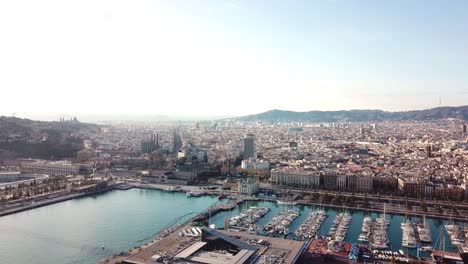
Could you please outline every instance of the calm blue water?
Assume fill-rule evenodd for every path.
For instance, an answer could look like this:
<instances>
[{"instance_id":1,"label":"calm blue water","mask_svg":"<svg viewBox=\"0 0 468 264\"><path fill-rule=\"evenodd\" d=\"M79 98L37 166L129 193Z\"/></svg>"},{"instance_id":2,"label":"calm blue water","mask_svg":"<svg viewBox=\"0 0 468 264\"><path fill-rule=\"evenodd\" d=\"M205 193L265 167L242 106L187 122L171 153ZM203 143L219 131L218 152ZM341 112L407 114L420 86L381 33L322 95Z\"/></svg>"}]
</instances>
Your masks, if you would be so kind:
<instances>
[{"instance_id":1,"label":"calm blue water","mask_svg":"<svg viewBox=\"0 0 468 264\"><path fill-rule=\"evenodd\" d=\"M174 219L191 211L200 212L215 202L217 198L212 197L186 198L185 193L172 193L154 190L131 189L126 191L113 191L93 197L88 197L64 202L11 215L0 218L0 263L31 264L45 264L55 263L74 264L95 263L104 258L140 245L137 241L149 237ZM102 250L101 246L105 246L105 250Z\"/></svg>"},{"instance_id":2,"label":"calm blue water","mask_svg":"<svg viewBox=\"0 0 468 264\"><path fill-rule=\"evenodd\" d=\"M132 189L125 191L113 191L93 197L82 198L31 210L0 218L0 263L28 264L32 263L39 264L57 263L74 264L95 263L100 260L144 243L138 241L149 237L175 219L189 212L199 212L204 210L209 206L217 202L217 198L213 197L187 198L184 193L172 193L155 190ZM223 227L224 219L236 215L251 206L266 206L272 209L266 216L259 220L258 224L265 224L278 212L285 209L298 209L301 214L290 226L290 230L294 232L312 210L318 210L313 206L287 206L269 202L260 201L244 203L231 211L220 213L211 217L210 223L214 223L217 227ZM400 223L405 220L403 216L395 215L388 215L391 222L389 229L392 250L401 249L401 234ZM351 211L353 218L345 241L356 242L359 234L365 213L361 211ZM322 235L326 235L336 214L343 210L325 208L328 217L318 232ZM428 219L434 242L437 240L440 230L447 221ZM445 249L454 251L450 244L447 234L444 229L447 244ZM379 217L379 214L371 213L371 217ZM420 220L414 216L413 221ZM100 248L105 245L104 251ZM414 250L409 252L416 254Z\"/></svg>"},{"instance_id":3,"label":"calm blue water","mask_svg":"<svg viewBox=\"0 0 468 264\"><path fill-rule=\"evenodd\" d=\"M289 228L292 233L298 228L312 210L318 210L319 208L315 206L297 206L279 205L275 203L264 201L250 201L243 204L239 207L231 211L220 213L212 217L210 223L216 224L216 227L224 227L224 219L229 218L252 206L265 206L272 209L269 213L256 223L261 225L266 224L271 218L282 210L287 209L295 209L300 211L301 215L293 222ZM388 235L390 242L390 248L394 251L401 249L402 240L401 223L405 221L405 217L400 215L386 215L390 222L388 230ZM354 243L362 243L357 240L359 236L363 219L367 214L366 212L351 210L352 218L345 240ZM448 234L445 232L444 225L448 222L445 220L433 219L427 218L431 231L433 246L438 239L442 228L445 237L446 245L445 250L450 251L457 251L451 246ZM333 219L339 213L344 211L342 209L324 208L328 216L319 230L319 235L326 235L330 229ZM378 213L368 213L372 218L376 218L382 216ZM406 250L403 251L416 255L416 249ZM415 222L423 220L417 217L411 217L410 220ZM421 252L421 255L428 255L426 253ZM463 225L461 222L457 224Z\"/></svg>"}]
</instances>

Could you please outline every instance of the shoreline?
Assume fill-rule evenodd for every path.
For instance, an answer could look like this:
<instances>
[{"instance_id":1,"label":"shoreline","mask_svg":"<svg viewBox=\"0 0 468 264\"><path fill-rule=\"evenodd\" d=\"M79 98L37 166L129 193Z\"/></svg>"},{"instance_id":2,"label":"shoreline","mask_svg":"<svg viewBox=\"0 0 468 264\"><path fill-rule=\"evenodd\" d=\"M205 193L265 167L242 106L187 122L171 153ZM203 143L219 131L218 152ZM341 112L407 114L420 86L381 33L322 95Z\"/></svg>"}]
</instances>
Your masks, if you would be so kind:
<instances>
[{"instance_id":1,"label":"shoreline","mask_svg":"<svg viewBox=\"0 0 468 264\"><path fill-rule=\"evenodd\" d=\"M71 200L99 194L104 193L108 191L114 190L121 190L113 186L102 190L86 193L72 193L50 199L46 199L43 201L36 202L34 203L28 202L29 204L27 205L14 207L0 211L0 217L1 217L18 213L50 205Z\"/></svg>"},{"instance_id":2,"label":"shoreline","mask_svg":"<svg viewBox=\"0 0 468 264\"><path fill-rule=\"evenodd\" d=\"M105 189L93 192L81 193L71 193L66 195L43 200L35 203L28 202L28 205L14 207L0 211L0 217L9 215L29 210L62 202L74 199L76 199L99 194L114 190L126 190L134 188L166 191L164 190L174 185L151 184L131 183L120 183L109 186ZM405 210L397 210L390 208L388 208L384 211L389 214L400 215L406 215L422 217L424 216L435 219L449 220L449 218L458 221L467 221L467 217L459 216L453 216L448 217L444 214L435 214L430 212L424 213L413 211L409 212L405 212ZM322 204L315 202L299 200L297 205L302 206L319 206L332 208L369 212L383 213L384 210L380 208L364 207L358 207L346 205ZM236 201L237 206L238 205L246 201L268 201L276 204L276 200L271 198L260 198L247 196L243 197L241 201ZM176 192L188 192L191 190L199 190L200 186L192 186L188 185L186 186L182 186L181 190ZM204 195L214 196L219 194L222 191L208 190L202 190L206 193ZM392 204L388 203L386 204L390 205ZM382 208L384 203L382 203Z\"/></svg>"}]
</instances>

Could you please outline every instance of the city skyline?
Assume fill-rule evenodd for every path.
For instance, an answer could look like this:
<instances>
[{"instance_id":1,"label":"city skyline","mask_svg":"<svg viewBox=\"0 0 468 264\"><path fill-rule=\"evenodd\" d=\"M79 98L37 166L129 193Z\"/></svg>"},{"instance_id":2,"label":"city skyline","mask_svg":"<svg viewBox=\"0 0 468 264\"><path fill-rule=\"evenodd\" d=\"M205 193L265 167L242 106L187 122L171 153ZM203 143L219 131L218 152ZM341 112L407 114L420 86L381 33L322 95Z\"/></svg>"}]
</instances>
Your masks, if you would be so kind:
<instances>
[{"instance_id":1,"label":"city skyline","mask_svg":"<svg viewBox=\"0 0 468 264\"><path fill-rule=\"evenodd\" d=\"M412 0L377 1L373 0L177 0L18 0L0 2L0 243L0 264L96 263L101 264L297 264L320 263L468 263L468 1Z\"/></svg>"},{"instance_id":2,"label":"city skyline","mask_svg":"<svg viewBox=\"0 0 468 264\"><path fill-rule=\"evenodd\" d=\"M239 116L277 109L298 111L321 110L377 109L392 111L422 109L443 106L463 105L468 101L466 67L468 38L464 31L468 4L463 2L417 1L376 2L372 1L336 1L261 2L243 1L204 1L196 4L179 1L119 1L87 1L76 3L47 1L39 3L32 1L18 1L0 4L0 30L5 40L0 45L2 98L10 98L2 102L0 113L9 116L13 113L73 113L73 115L107 114L189 116Z\"/></svg>"}]
</instances>

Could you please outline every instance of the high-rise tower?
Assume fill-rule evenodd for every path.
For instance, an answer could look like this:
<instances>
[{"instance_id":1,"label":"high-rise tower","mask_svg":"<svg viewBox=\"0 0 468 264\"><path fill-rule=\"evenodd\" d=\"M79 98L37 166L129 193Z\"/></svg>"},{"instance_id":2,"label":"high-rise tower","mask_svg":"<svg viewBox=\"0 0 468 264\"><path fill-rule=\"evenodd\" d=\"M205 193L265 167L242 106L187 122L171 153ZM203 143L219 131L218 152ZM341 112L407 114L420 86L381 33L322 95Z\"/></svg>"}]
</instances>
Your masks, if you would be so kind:
<instances>
[{"instance_id":1,"label":"high-rise tower","mask_svg":"<svg viewBox=\"0 0 468 264\"><path fill-rule=\"evenodd\" d=\"M252 134L246 134L244 138L244 159L255 158L257 158L256 157L255 136Z\"/></svg>"}]
</instances>

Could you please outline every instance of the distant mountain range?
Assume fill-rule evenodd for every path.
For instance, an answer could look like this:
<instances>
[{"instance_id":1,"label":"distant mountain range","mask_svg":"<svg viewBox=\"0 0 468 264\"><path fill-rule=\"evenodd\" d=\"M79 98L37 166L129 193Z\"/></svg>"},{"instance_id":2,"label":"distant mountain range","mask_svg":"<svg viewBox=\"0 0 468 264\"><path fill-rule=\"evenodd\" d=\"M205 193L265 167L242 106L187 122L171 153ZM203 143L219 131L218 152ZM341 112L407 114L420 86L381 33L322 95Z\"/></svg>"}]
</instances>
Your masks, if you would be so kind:
<instances>
[{"instance_id":1,"label":"distant mountain range","mask_svg":"<svg viewBox=\"0 0 468 264\"><path fill-rule=\"evenodd\" d=\"M275 109L262 113L234 118L228 120L249 121L284 121L317 122L336 122L340 121L349 122L372 121L397 120L430 120L450 118L468 120L468 106L460 106L458 107L440 107L423 110L393 112L378 110L351 110L347 111L343 110L339 111L314 111L300 112L280 110Z\"/></svg>"}]
</instances>

